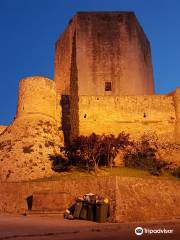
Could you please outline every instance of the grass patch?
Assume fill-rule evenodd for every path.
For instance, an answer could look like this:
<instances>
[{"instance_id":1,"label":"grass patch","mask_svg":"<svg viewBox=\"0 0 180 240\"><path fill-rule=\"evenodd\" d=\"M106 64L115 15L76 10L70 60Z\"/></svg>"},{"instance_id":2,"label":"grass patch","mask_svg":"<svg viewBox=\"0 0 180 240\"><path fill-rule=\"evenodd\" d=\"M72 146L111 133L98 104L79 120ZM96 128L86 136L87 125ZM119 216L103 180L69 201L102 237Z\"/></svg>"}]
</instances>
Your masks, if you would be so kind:
<instances>
[{"instance_id":1,"label":"grass patch","mask_svg":"<svg viewBox=\"0 0 180 240\"><path fill-rule=\"evenodd\" d=\"M164 173L163 175L156 177L157 176L153 176L147 171L146 171L139 169L127 168L113 167L112 169L103 167L105 168L100 168L96 174L93 172L89 172L85 170L79 170L75 168L68 172L58 173L56 175L49 177L32 180L32 182L38 182L55 181L78 180L86 178L86 179L90 178L103 177L114 176L127 177L131 177L144 178L148 179L155 178L161 180L178 180L177 178L168 173Z\"/></svg>"},{"instance_id":2,"label":"grass patch","mask_svg":"<svg viewBox=\"0 0 180 240\"><path fill-rule=\"evenodd\" d=\"M107 175L114 176L131 177L151 177L151 175L148 171L140 170L142 169L127 168L113 167L112 169L108 168L102 168L103 171L107 173L109 174Z\"/></svg>"}]
</instances>

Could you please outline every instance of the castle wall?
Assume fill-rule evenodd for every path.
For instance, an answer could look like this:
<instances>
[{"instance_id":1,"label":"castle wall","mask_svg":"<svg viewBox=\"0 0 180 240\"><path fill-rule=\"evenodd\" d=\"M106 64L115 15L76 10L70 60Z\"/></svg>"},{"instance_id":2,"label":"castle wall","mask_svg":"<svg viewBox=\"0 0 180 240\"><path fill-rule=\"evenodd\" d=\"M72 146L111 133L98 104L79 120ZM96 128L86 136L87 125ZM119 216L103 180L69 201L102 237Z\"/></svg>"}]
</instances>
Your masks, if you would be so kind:
<instances>
[{"instance_id":1,"label":"castle wall","mask_svg":"<svg viewBox=\"0 0 180 240\"><path fill-rule=\"evenodd\" d=\"M55 59L55 80L58 89L58 93L65 95L70 95L70 86L72 79L71 73L72 63L72 50L74 46L76 54L77 75L78 87L77 95L135 95L150 94L154 93L153 71L152 68L150 44L133 13L118 12L114 13L95 13L78 13L71 21L69 25L56 44ZM111 82L111 91L105 91L105 82Z\"/></svg>"},{"instance_id":2,"label":"castle wall","mask_svg":"<svg viewBox=\"0 0 180 240\"><path fill-rule=\"evenodd\" d=\"M60 113L59 100L56 93L56 89L55 82L48 79L48 78L37 76L33 76L35 77L30 77L20 80L19 85L19 91L18 104L17 113L16 117L20 117L25 115L28 114L41 114L52 118L59 121L60 117Z\"/></svg>"},{"instance_id":3,"label":"castle wall","mask_svg":"<svg viewBox=\"0 0 180 240\"><path fill-rule=\"evenodd\" d=\"M61 115L60 98L56 93L56 89L55 82L43 77L35 76L33 77L29 77L24 79L19 82L19 93L17 113L16 117L12 123L8 126L4 132L0 134L0 181L25 181L39 178L40 177L48 177L53 175L54 173L52 169L52 158L60 153L60 149L64 144L63 132L61 130L61 121L60 123Z\"/></svg>"},{"instance_id":4,"label":"castle wall","mask_svg":"<svg viewBox=\"0 0 180 240\"><path fill-rule=\"evenodd\" d=\"M176 113L176 117L177 121L176 119L175 132L176 142L180 143L180 88L177 88L175 92L173 94L175 106Z\"/></svg>"},{"instance_id":5,"label":"castle wall","mask_svg":"<svg viewBox=\"0 0 180 240\"><path fill-rule=\"evenodd\" d=\"M77 63L78 69L79 95L135 95L150 94L154 93L153 74L152 70L151 57L150 44L143 31L136 19L135 15L132 13L100 13L81 13L77 15ZM112 82L112 91L105 91L105 82Z\"/></svg>"},{"instance_id":6,"label":"castle wall","mask_svg":"<svg viewBox=\"0 0 180 240\"><path fill-rule=\"evenodd\" d=\"M159 136L167 138L170 140L174 140L174 134L175 128L176 116L173 98L172 96L162 95L146 95L142 96L124 96L118 97L106 96L79 96L79 135L88 135L94 132L98 134L112 134L116 135L121 132L124 131L134 137L142 136L144 132L156 132Z\"/></svg>"},{"instance_id":7,"label":"castle wall","mask_svg":"<svg viewBox=\"0 0 180 240\"><path fill-rule=\"evenodd\" d=\"M65 95L70 94L70 81L71 69L72 49L73 43L73 39L75 32L75 26L76 24L75 19L66 29L64 33L61 35L60 39L56 42L55 49L55 60L54 73L54 77L56 84L58 93Z\"/></svg>"}]
</instances>

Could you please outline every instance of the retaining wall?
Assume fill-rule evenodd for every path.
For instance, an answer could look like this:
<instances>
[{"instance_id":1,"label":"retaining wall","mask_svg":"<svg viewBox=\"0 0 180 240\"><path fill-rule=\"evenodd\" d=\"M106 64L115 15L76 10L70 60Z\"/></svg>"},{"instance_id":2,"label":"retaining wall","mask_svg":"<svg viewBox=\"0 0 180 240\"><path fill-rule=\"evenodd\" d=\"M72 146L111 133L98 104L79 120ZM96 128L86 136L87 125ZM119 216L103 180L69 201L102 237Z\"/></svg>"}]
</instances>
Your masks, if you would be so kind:
<instances>
[{"instance_id":1,"label":"retaining wall","mask_svg":"<svg viewBox=\"0 0 180 240\"><path fill-rule=\"evenodd\" d=\"M180 181L160 180L156 177L146 178L124 177L93 177L85 179L75 180L33 182L13 183L0 183L0 212L19 213L24 213L27 209L26 198L35 193L49 192L49 209L52 209L54 199L54 195L59 196L59 203L64 211L75 197L88 192L92 192L109 198L111 203L111 221L115 222L128 221L146 221L163 219L163 220L176 218L180 217ZM62 193L63 199L60 198Z\"/></svg>"}]
</instances>

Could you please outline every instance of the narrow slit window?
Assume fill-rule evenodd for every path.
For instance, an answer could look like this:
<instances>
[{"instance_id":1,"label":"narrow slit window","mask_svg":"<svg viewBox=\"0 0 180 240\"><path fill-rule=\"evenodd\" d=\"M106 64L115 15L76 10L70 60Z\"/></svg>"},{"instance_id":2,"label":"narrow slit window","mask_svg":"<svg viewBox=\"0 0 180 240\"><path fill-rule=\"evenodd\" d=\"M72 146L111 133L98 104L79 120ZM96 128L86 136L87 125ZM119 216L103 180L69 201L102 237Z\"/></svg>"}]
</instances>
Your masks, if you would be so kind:
<instances>
[{"instance_id":1,"label":"narrow slit window","mask_svg":"<svg viewBox=\"0 0 180 240\"><path fill-rule=\"evenodd\" d=\"M110 82L105 82L105 91L112 91L112 83Z\"/></svg>"}]
</instances>

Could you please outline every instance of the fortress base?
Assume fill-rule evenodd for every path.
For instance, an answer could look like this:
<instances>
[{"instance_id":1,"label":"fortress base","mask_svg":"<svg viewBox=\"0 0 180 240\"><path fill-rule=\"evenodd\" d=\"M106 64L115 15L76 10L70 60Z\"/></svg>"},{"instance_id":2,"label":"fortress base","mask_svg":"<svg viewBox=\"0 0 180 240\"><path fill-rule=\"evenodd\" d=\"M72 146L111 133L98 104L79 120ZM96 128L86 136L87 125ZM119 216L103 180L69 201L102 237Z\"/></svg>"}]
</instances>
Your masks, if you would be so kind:
<instances>
[{"instance_id":1,"label":"fortress base","mask_svg":"<svg viewBox=\"0 0 180 240\"><path fill-rule=\"evenodd\" d=\"M44 181L38 182L0 183L0 187L1 191L0 196L1 201L0 204L0 213L15 213L22 214L28 211L28 208L26 198L31 195L34 195L34 206L32 210L42 213L44 210L44 213L51 212L62 213L74 199L77 196L85 194L84 193L91 192L110 198L111 208L111 216L109 220L112 222L127 222L175 219L180 217L180 194L179 181L174 180L161 180L156 177L147 178L125 177L93 177L93 179L89 178L77 180Z\"/></svg>"}]
</instances>

